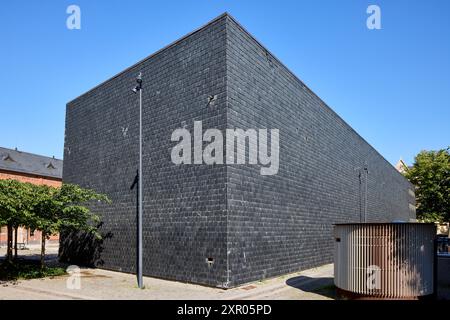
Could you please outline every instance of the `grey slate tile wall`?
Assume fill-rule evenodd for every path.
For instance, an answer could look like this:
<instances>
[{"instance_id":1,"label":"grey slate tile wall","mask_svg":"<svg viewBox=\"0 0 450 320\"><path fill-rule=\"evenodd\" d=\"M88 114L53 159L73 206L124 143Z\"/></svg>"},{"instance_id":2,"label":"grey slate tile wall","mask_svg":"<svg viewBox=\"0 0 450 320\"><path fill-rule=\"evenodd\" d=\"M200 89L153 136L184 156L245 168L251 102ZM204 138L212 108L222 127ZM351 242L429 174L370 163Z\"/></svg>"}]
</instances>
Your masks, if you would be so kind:
<instances>
[{"instance_id":1,"label":"grey slate tile wall","mask_svg":"<svg viewBox=\"0 0 450 320\"><path fill-rule=\"evenodd\" d=\"M379 221L408 220L416 216L409 208L409 204L414 204L414 197L407 192L412 186L379 154L299 80L237 23L229 18L227 30L227 123L230 128L263 128L280 130L280 167L277 175L261 176L257 166L231 165L227 167L228 241L230 286L237 284L317 266L332 262L333 247L332 228L333 223L360 222L360 211L364 209L364 172L360 185L357 167L362 169L366 163L369 170L368 185L368 221Z\"/></svg>"},{"instance_id":2,"label":"grey slate tile wall","mask_svg":"<svg viewBox=\"0 0 450 320\"><path fill-rule=\"evenodd\" d=\"M129 272L135 272L136 251L136 189L130 190L138 167L138 97L131 90L135 85L135 78L140 70L143 74L143 134L144 214L143 223L144 249L143 274L148 275L220 286L225 282L226 270L226 196L225 191L226 168L222 165L173 165L170 158L171 148L176 144L171 141L171 133L178 128L185 127L192 132L194 120L202 120L204 126L222 129L226 127L225 92L226 65L225 61L226 21L223 17L136 65L71 102L67 106L63 180L107 194L113 200L111 205L94 206L94 210L102 214L103 225L101 231L112 235L103 241L101 257L97 262L104 268ZM217 99L208 106L209 95L216 95ZM214 264L209 267L206 258L214 258ZM69 251L64 256L72 256Z\"/></svg>"},{"instance_id":3,"label":"grey slate tile wall","mask_svg":"<svg viewBox=\"0 0 450 320\"><path fill-rule=\"evenodd\" d=\"M333 223L359 221L364 195L364 175L360 185L357 168L367 164L370 171L368 183L368 221L388 221L413 217L408 207L415 199L408 193L409 183L368 144L276 59L260 45L226 13L204 27L133 66L67 104L63 181L78 184L107 194L113 200L111 205L93 205L92 209L102 215L102 233L107 234L95 259L96 264L104 268L128 272L135 272L136 214L136 189L130 190L138 165L138 97L131 92L138 72L143 71L144 173L144 274L159 277L223 287L231 287L246 282L315 266L331 261L332 247L331 227ZM203 130L210 128L276 128L280 130L280 167L277 175L261 177L258 165L173 165L170 158L171 150L176 143L170 140L173 130L184 126L192 133L194 120L203 120ZM62 238L61 252L63 257L76 263L77 237ZM217 100L208 106L209 95L217 95ZM205 262L208 258L215 259L211 267Z\"/></svg>"}]
</instances>

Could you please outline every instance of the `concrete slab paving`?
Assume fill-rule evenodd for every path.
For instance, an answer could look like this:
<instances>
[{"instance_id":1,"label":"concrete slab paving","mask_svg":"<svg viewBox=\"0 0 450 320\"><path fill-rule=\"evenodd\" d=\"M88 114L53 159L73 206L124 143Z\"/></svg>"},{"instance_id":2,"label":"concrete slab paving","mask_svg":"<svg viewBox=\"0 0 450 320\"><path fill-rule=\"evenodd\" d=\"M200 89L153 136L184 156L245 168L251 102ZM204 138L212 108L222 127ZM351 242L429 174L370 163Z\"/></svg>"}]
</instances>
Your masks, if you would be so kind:
<instances>
[{"instance_id":1,"label":"concrete slab paving","mask_svg":"<svg viewBox=\"0 0 450 320\"><path fill-rule=\"evenodd\" d=\"M85 299L89 300L106 299L171 300L189 299L193 300L206 299L243 300L247 299L266 300L285 299L312 300L335 299L333 280L333 265L329 264L321 267L265 280L246 284L236 288L226 290L198 285L148 277L143 277L146 288L142 290L137 288L135 275L93 268L80 268L80 281L81 287L77 289L69 289L74 285L68 287L67 283L73 283L69 275L41 279L21 280L14 283L10 282L0 285L0 299ZM25 254L33 255L32 249ZM55 258L54 253L48 256Z\"/></svg>"}]
</instances>

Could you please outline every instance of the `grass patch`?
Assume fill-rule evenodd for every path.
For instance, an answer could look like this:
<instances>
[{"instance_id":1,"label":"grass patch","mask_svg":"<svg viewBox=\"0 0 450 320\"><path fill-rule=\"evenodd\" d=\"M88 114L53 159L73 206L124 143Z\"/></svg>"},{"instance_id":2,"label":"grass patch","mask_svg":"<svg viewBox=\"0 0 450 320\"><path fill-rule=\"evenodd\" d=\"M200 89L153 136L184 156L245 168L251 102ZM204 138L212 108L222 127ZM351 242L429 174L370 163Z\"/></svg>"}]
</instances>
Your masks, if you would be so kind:
<instances>
[{"instance_id":1,"label":"grass patch","mask_svg":"<svg viewBox=\"0 0 450 320\"><path fill-rule=\"evenodd\" d=\"M65 269L60 267L47 267L41 268L39 262L31 261L20 260L15 262L10 262L4 261L0 266L0 281L13 281L23 279L31 279L48 277L59 276L66 274Z\"/></svg>"}]
</instances>

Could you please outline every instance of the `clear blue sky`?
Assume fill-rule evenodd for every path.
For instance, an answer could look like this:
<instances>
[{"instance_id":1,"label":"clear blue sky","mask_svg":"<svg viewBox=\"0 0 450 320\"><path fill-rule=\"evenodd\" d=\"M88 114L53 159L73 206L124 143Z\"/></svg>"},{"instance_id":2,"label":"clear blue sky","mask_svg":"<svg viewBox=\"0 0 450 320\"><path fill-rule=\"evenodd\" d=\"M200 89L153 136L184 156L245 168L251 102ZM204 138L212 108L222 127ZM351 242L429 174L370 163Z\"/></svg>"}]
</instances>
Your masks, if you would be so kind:
<instances>
[{"instance_id":1,"label":"clear blue sky","mask_svg":"<svg viewBox=\"0 0 450 320\"><path fill-rule=\"evenodd\" d=\"M56 1L5 1L0 3L0 146L12 148L61 158L63 153L65 106L67 102L150 54L226 11L230 13L388 160L394 164L401 156L410 164L415 154L423 149L438 149L450 146L450 1L363 1L254 1L246 0L124 1L60 0ZM366 25L366 9L369 4L378 4L381 9L381 30L367 30ZM81 30L67 30L66 25L66 9L71 3L81 7Z\"/></svg>"}]
</instances>

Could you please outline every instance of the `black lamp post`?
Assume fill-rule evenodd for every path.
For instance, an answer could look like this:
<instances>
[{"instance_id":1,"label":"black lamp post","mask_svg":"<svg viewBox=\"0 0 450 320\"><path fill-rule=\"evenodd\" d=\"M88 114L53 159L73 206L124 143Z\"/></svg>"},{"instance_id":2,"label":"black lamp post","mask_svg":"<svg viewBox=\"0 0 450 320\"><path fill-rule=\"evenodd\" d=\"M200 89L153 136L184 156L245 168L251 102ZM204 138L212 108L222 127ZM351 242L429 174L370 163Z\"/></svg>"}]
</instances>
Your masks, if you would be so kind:
<instances>
[{"instance_id":1,"label":"black lamp post","mask_svg":"<svg viewBox=\"0 0 450 320\"><path fill-rule=\"evenodd\" d=\"M139 93L139 158L138 181L138 212L137 227L138 231L137 240L138 244L137 253L137 277L138 287L142 289L144 288L142 270L142 216L143 208L142 187L143 183L142 164L142 73L140 72L136 79L137 85L131 90L135 93Z\"/></svg>"}]
</instances>

